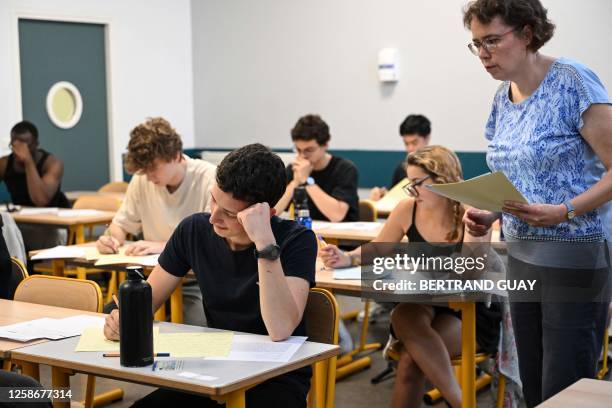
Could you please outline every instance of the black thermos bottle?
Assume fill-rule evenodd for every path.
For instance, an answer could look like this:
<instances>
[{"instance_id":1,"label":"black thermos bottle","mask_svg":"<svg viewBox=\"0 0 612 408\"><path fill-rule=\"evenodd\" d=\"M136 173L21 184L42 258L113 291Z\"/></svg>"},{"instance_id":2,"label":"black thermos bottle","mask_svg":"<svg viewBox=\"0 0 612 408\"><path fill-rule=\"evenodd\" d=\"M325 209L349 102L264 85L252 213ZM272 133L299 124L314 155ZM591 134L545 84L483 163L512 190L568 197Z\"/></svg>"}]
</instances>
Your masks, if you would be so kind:
<instances>
[{"instance_id":1,"label":"black thermos bottle","mask_svg":"<svg viewBox=\"0 0 612 408\"><path fill-rule=\"evenodd\" d=\"M152 291L150 285L145 281L142 267L130 265L127 269L127 278L119 287L120 340L120 362L122 366L131 367L139 367L153 364L153 324L152 301Z\"/></svg>"}]
</instances>

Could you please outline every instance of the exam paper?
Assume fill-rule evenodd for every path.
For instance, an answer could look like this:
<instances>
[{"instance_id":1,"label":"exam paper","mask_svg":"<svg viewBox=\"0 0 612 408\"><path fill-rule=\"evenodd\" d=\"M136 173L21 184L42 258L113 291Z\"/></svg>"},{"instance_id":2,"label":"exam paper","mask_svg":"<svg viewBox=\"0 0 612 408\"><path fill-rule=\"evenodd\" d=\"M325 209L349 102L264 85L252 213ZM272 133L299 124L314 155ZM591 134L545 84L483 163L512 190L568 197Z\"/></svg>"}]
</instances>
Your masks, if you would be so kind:
<instances>
[{"instance_id":1,"label":"exam paper","mask_svg":"<svg viewBox=\"0 0 612 408\"><path fill-rule=\"evenodd\" d=\"M382 227L382 224L377 222L337 222L337 223L317 221L313 221L312 228L315 231L323 229L337 231L374 231Z\"/></svg>"},{"instance_id":2,"label":"exam paper","mask_svg":"<svg viewBox=\"0 0 612 408\"><path fill-rule=\"evenodd\" d=\"M233 332L180 332L178 333L161 333L154 341L154 349L156 353L160 352L169 353L171 357L175 358L194 357L228 357L232 344Z\"/></svg>"},{"instance_id":3,"label":"exam paper","mask_svg":"<svg viewBox=\"0 0 612 408\"><path fill-rule=\"evenodd\" d=\"M501 213L504 201L509 200L518 202L527 203L527 201L522 195L512 184L502 172L495 172L482 175L462 182L442 184L434 184L425 186L430 190L443 196L479 209Z\"/></svg>"},{"instance_id":4,"label":"exam paper","mask_svg":"<svg viewBox=\"0 0 612 408\"><path fill-rule=\"evenodd\" d=\"M375 208L379 211L384 212L391 212L399 202L409 197L404 193L403 187L409 183L409 179L405 178L391 188L382 198L374 203Z\"/></svg>"},{"instance_id":5,"label":"exam paper","mask_svg":"<svg viewBox=\"0 0 612 408\"><path fill-rule=\"evenodd\" d=\"M22 208L19 212L20 215L57 215L59 208L55 207L39 207L37 208Z\"/></svg>"},{"instance_id":6,"label":"exam paper","mask_svg":"<svg viewBox=\"0 0 612 408\"><path fill-rule=\"evenodd\" d=\"M355 267L343 268L337 269L333 269L332 275L335 280L361 280L361 269L360 265Z\"/></svg>"},{"instance_id":7,"label":"exam paper","mask_svg":"<svg viewBox=\"0 0 612 408\"><path fill-rule=\"evenodd\" d=\"M292 336L285 341L275 342L266 337L255 335L234 335L231 350L227 357L210 357L206 360L248 361L288 362L306 340L306 337L298 336Z\"/></svg>"},{"instance_id":8,"label":"exam paper","mask_svg":"<svg viewBox=\"0 0 612 408\"><path fill-rule=\"evenodd\" d=\"M121 264L136 264L144 266L157 266L159 254L140 256L125 255L125 251L128 245L125 245L121 247L120 246L118 254L100 254L96 248L92 247L86 248L85 257L88 260L96 260L94 265L97 266Z\"/></svg>"},{"instance_id":9,"label":"exam paper","mask_svg":"<svg viewBox=\"0 0 612 408\"><path fill-rule=\"evenodd\" d=\"M79 258L84 258L86 255L86 248L77 246L57 246L49 249L42 250L31 258L34 260L49 259Z\"/></svg>"},{"instance_id":10,"label":"exam paper","mask_svg":"<svg viewBox=\"0 0 612 408\"><path fill-rule=\"evenodd\" d=\"M37 319L10 325L0 327L0 337L18 341L28 341L45 338L52 340L56 340L79 335L87 327L94 325L103 326L104 322L103 318L95 316L81 315L61 319L45 318Z\"/></svg>"},{"instance_id":11,"label":"exam paper","mask_svg":"<svg viewBox=\"0 0 612 408\"><path fill-rule=\"evenodd\" d=\"M74 352L120 352L120 344L118 341L108 340L104 335L103 331L104 321L101 326L90 327L86 328L82 331L81 336ZM154 341L157 336L159 336L159 327L154 327L153 330Z\"/></svg>"},{"instance_id":12,"label":"exam paper","mask_svg":"<svg viewBox=\"0 0 612 408\"><path fill-rule=\"evenodd\" d=\"M98 210L92 209L60 209L62 210L58 210L57 215L60 217L74 217L95 216L101 214L102 214L102 212Z\"/></svg>"}]
</instances>

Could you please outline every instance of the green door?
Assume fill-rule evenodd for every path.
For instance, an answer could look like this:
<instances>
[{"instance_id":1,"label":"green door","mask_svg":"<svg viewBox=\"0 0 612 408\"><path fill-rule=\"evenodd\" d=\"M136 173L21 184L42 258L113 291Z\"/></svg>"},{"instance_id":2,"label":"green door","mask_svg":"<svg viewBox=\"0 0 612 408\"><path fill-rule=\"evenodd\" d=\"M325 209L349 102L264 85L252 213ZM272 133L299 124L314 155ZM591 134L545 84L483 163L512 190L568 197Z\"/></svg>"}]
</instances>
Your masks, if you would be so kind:
<instances>
[{"instance_id":1,"label":"green door","mask_svg":"<svg viewBox=\"0 0 612 408\"><path fill-rule=\"evenodd\" d=\"M95 190L110 180L109 164L105 48L105 25L23 19L19 19L19 46L23 119L33 122L39 130L39 142L41 147L60 158L64 164L64 173L62 183L62 190ZM77 87L82 99L82 113L79 121L70 129L63 129L53 124L47 113L47 95L52 86L61 81L66 81Z\"/></svg>"}]
</instances>

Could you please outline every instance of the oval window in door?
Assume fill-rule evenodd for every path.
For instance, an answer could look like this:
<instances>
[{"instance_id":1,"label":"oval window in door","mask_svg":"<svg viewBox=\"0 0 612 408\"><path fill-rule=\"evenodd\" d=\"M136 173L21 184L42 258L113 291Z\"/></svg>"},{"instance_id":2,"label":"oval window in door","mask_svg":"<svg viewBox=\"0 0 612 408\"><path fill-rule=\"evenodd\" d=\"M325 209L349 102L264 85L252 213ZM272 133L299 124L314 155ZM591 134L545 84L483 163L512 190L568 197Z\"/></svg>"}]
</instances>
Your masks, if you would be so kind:
<instances>
[{"instance_id":1,"label":"oval window in door","mask_svg":"<svg viewBox=\"0 0 612 408\"><path fill-rule=\"evenodd\" d=\"M72 83L65 81L55 83L49 90L46 101L47 113L52 123L56 126L63 129L68 129L73 127L79 122L82 112L83 105L81 95L77 88Z\"/></svg>"}]
</instances>

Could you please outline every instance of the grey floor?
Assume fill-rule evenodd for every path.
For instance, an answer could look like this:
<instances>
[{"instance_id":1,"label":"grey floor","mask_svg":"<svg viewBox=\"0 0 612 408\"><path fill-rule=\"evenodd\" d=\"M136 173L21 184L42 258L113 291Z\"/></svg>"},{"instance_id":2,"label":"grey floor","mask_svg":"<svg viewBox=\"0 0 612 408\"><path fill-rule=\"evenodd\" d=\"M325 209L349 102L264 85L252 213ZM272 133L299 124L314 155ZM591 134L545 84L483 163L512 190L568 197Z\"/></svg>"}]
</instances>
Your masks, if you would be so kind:
<instances>
[{"instance_id":1,"label":"grey floor","mask_svg":"<svg viewBox=\"0 0 612 408\"><path fill-rule=\"evenodd\" d=\"M372 353L372 366L368 369L353 375L338 382L336 390L335 406L339 408L353 408L388 407L394 380L391 378L377 385L373 385L369 382L372 377L386 368L386 363L380 351ZM98 377L96 389L97 393L116 388L123 388L125 395L122 401L114 403L109 407L128 407L136 400L151 392L154 388L140 385L115 381ZM388 335L388 318L383 318L372 324L369 331L369 340L384 343ZM74 400L79 401L83 398L85 386L85 375L75 375L71 380L71 385ZM477 407L494 407L494 401L488 388L478 393ZM339 302L343 310L356 310L360 308L361 304L359 299L340 297ZM41 367L41 380L44 385L50 385L50 370L46 367ZM348 326L353 335L356 339L360 327L358 322L351 322ZM444 403L437 403L434 407L445 407Z\"/></svg>"}]
</instances>

